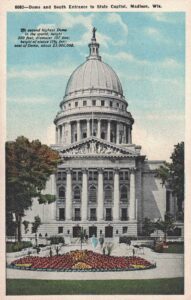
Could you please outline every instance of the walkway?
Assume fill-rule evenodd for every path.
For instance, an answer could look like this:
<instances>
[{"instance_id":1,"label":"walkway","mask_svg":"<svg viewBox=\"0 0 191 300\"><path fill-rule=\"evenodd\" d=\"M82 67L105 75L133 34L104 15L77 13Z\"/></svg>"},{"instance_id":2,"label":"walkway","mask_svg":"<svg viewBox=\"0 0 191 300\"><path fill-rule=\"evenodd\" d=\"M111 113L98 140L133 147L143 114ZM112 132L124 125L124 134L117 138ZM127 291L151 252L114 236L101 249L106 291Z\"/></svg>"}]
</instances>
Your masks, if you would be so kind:
<instances>
[{"instance_id":1,"label":"walkway","mask_svg":"<svg viewBox=\"0 0 191 300\"><path fill-rule=\"evenodd\" d=\"M152 251L148 248L144 248L144 252L142 251L136 253L136 255L144 258L152 262L156 262L157 267L154 269L135 271L108 272L56 272L32 271L28 271L12 269L7 269L7 278L13 278L17 279L21 278L26 279L39 279L62 280L95 280L128 279L146 279L163 278L167 278L184 277L184 263L183 254L166 254L156 253ZM132 248L124 244L120 244L113 249L112 255L119 256L126 255L124 256L132 255ZM63 247L61 253L64 253L76 249L80 249L80 246L71 246L69 247ZM82 249L92 250L91 246L88 245ZM93 251L100 252L100 248ZM43 257L45 254L43 252Z\"/></svg>"}]
</instances>

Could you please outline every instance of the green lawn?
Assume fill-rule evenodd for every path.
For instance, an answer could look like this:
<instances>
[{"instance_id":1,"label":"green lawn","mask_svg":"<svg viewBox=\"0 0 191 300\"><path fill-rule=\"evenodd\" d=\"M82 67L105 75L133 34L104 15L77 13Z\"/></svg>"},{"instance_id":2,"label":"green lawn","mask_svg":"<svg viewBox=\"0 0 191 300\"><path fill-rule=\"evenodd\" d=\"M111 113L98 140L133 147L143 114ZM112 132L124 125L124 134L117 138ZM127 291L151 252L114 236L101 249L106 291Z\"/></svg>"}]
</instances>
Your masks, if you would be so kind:
<instances>
[{"instance_id":1,"label":"green lawn","mask_svg":"<svg viewBox=\"0 0 191 300\"><path fill-rule=\"evenodd\" d=\"M96 280L81 281L75 280L42 280L20 279L7 279L7 295L83 295L81 294L90 295L103 295L101 294L110 295L114 295L121 294L126 295L130 294L141 295L157 295L184 294L184 278L173 278L171 279L162 279L140 280Z\"/></svg>"},{"instance_id":2,"label":"green lawn","mask_svg":"<svg viewBox=\"0 0 191 300\"><path fill-rule=\"evenodd\" d=\"M163 253L184 253L184 244L182 243L176 243L178 244L174 243L176 244L169 244L167 249L163 249Z\"/></svg>"}]
</instances>

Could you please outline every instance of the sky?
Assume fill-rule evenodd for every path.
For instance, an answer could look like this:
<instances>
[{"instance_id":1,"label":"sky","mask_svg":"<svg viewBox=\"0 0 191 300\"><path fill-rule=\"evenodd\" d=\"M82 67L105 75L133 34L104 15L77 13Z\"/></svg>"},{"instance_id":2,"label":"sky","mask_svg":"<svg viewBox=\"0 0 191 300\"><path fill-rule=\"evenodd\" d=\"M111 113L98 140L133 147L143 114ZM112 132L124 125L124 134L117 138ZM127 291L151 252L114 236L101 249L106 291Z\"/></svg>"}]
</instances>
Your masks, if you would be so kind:
<instances>
[{"instance_id":1,"label":"sky","mask_svg":"<svg viewBox=\"0 0 191 300\"><path fill-rule=\"evenodd\" d=\"M133 127L133 142L142 146L142 153L149 159L169 160L175 144L184 140L185 88L185 13L138 13L130 12L116 13L104 12L88 13L54 13L50 12L38 13L13 13L9 12L7 18L7 140L15 140L17 136L23 135L31 139L39 139L42 143L54 144L54 126L53 121L59 109L59 104L63 98L67 82L71 74L76 67L84 62L89 53L88 44L91 38L93 26L97 28L96 36L100 46L100 54L104 62L109 64L116 72L122 84L124 94L128 104L128 108L135 120ZM66 28L70 41L74 43L74 48L14 48L21 28L33 29L40 28Z\"/></svg>"}]
</instances>

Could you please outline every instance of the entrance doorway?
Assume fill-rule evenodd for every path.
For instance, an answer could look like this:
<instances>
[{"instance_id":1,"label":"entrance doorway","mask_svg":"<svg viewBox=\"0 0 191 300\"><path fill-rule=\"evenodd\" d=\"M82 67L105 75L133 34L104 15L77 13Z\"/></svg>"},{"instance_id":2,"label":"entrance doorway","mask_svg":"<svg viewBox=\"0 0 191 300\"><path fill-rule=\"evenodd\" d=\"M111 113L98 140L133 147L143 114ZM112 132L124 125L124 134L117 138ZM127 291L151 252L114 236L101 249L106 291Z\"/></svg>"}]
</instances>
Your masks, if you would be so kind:
<instances>
[{"instance_id":1,"label":"entrance doorway","mask_svg":"<svg viewBox=\"0 0 191 300\"><path fill-rule=\"evenodd\" d=\"M97 227L96 226L92 226L90 227L89 228L89 235L90 239L93 235L96 237L97 237Z\"/></svg>"},{"instance_id":2,"label":"entrance doorway","mask_svg":"<svg viewBox=\"0 0 191 300\"><path fill-rule=\"evenodd\" d=\"M105 237L108 238L112 238L113 236L113 227L112 226L109 226L105 227Z\"/></svg>"},{"instance_id":3,"label":"entrance doorway","mask_svg":"<svg viewBox=\"0 0 191 300\"><path fill-rule=\"evenodd\" d=\"M80 233L81 227L79 226L74 226L73 229L73 238L75 238L80 237Z\"/></svg>"}]
</instances>

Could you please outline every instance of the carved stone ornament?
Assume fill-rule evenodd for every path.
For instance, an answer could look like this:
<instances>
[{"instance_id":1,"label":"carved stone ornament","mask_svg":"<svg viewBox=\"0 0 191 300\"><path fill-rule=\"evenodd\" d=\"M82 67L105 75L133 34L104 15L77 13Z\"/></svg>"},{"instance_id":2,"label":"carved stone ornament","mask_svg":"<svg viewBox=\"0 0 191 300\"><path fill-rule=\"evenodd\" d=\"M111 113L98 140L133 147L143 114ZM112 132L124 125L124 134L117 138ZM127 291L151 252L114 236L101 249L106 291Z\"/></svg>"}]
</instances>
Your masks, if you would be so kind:
<instances>
[{"instance_id":1,"label":"carved stone ornament","mask_svg":"<svg viewBox=\"0 0 191 300\"><path fill-rule=\"evenodd\" d=\"M133 156L133 154L128 152L126 149L118 149L117 147L113 147L110 145L105 144L95 140L90 140L92 141L87 141L83 144L76 145L67 149L63 149L62 154L63 156L89 155L109 155L113 156L113 155L117 156L124 155Z\"/></svg>"}]
</instances>

